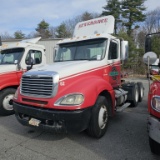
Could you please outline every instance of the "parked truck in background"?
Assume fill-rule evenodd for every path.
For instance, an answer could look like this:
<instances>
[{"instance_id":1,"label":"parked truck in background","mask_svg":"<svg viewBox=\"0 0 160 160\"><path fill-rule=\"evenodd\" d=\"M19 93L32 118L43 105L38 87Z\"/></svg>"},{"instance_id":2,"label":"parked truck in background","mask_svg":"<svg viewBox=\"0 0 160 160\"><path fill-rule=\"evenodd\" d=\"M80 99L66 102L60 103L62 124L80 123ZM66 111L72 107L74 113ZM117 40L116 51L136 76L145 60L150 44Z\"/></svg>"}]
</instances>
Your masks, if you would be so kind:
<instances>
[{"instance_id":1,"label":"parked truck in background","mask_svg":"<svg viewBox=\"0 0 160 160\"><path fill-rule=\"evenodd\" d=\"M52 63L53 63L54 57L54 48L55 48L58 41L62 39L63 38L45 38L47 39L41 38L36 44L42 45L45 46L46 62L47 64ZM24 39L11 39L3 40L2 38L2 44L6 44L9 45L13 43L17 43L23 40Z\"/></svg>"},{"instance_id":2,"label":"parked truck in background","mask_svg":"<svg viewBox=\"0 0 160 160\"><path fill-rule=\"evenodd\" d=\"M21 124L46 129L57 131L80 132L86 130L90 136L98 138L102 137L105 134L109 120L109 117L114 115L116 111L120 111L129 106L130 105L134 107L142 100L144 91L142 82L135 83L133 82L125 82L121 78L121 69L122 61L128 58L128 42L110 35L114 32L114 16L106 16L78 23L75 28L74 34L72 38L61 40L58 44L58 49L56 53L54 64L33 69L23 74L20 86L16 92L14 98L13 105L17 119Z\"/></svg>"},{"instance_id":3,"label":"parked truck in background","mask_svg":"<svg viewBox=\"0 0 160 160\"><path fill-rule=\"evenodd\" d=\"M160 67L160 63L155 63L158 62L160 57L159 57L154 53L156 48L156 47L160 47L160 33L151 33L153 34L149 34L146 36L145 51L146 52L143 57L144 62L148 65L148 71L150 70L150 66L152 66L156 64L156 66L158 69L157 74L149 74L149 83L148 102L148 111L149 113L148 124L149 142L151 151L156 154L160 154L160 77L159 73ZM154 80L151 83L150 79ZM160 56L160 52L158 53L156 53ZM160 49L156 51L160 51ZM148 73L150 73L149 71Z\"/></svg>"},{"instance_id":4,"label":"parked truck in background","mask_svg":"<svg viewBox=\"0 0 160 160\"><path fill-rule=\"evenodd\" d=\"M159 71L158 62L159 64L159 60L157 57L157 59L152 65L151 64L147 73L147 78L149 78L149 75L156 75L160 74ZM150 78L151 78L151 77L150 76Z\"/></svg>"},{"instance_id":5,"label":"parked truck in background","mask_svg":"<svg viewBox=\"0 0 160 160\"><path fill-rule=\"evenodd\" d=\"M0 115L9 115L14 113L12 104L13 100L12 100L16 90L20 83L20 79L22 75L27 69L27 67L30 67L32 57L34 57L35 61L35 66L34 64L33 68L38 67L46 63L45 47L42 45L35 44L40 40L40 37L32 39L24 40L20 42L4 43L1 44L0 49Z\"/></svg>"}]
</instances>

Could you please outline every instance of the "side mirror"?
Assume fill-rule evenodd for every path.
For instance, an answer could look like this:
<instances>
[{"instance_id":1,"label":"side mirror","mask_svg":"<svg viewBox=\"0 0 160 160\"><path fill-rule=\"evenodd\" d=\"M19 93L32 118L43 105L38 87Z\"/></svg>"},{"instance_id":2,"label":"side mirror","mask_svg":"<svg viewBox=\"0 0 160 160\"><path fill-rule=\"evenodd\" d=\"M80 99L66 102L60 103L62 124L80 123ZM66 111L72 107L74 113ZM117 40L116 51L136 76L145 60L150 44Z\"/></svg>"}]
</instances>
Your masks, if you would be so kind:
<instances>
[{"instance_id":1,"label":"side mirror","mask_svg":"<svg viewBox=\"0 0 160 160\"><path fill-rule=\"evenodd\" d=\"M152 51L151 42L151 35L147 35L145 41L145 53Z\"/></svg>"},{"instance_id":2,"label":"side mirror","mask_svg":"<svg viewBox=\"0 0 160 160\"><path fill-rule=\"evenodd\" d=\"M57 54L59 46L57 44L54 48L54 50L53 61L54 63L56 56L57 58Z\"/></svg>"},{"instance_id":3,"label":"side mirror","mask_svg":"<svg viewBox=\"0 0 160 160\"><path fill-rule=\"evenodd\" d=\"M157 55L153 52L148 52L144 54L143 58L143 62L148 65L151 65L155 63L157 59Z\"/></svg>"},{"instance_id":4,"label":"side mirror","mask_svg":"<svg viewBox=\"0 0 160 160\"><path fill-rule=\"evenodd\" d=\"M33 65L37 64L36 63L35 61L35 57L34 53L31 53L31 55L27 63L27 65L30 65L28 66L27 67L27 71L31 69L32 69Z\"/></svg>"},{"instance_id":5,"label":"side mirror","mask_svg":"<svg viewBox=\"0 0 160 160\"><path fill-rule=\"evenodd\" d=\"M128 45L128 41L121 41L121 60L125 60L128 59L128 47L129 49Z\"/></svg>"},{"instance_id":6,"label":"side mirror","mask_svg":"<svg viewBox=\"0 0 160 160\"><path fill-rule=\"evenodd\" d=\"M30 63L30 65L35 65L36 63L35 62L35 58L34 60L31 56Z\"/></svg>"},{"instance_id":7,"label":"side mirror","mask_svg":"<svg viewBox=\"0 0 160 160\"><path fill-rule=\"evenodd\" d=\"M35 65L36 64L35 61L35 54L33 53L31 53L31 61L30 59L31 65Z\"/></svg>"},{"instance_id":8,"label":"side mirror","mask_svg":"<svg viewBox=\"0 0 160 160\"><path fill-rule=\"evenodd\" d=\"M35 61L35 57L34 53L31 53L31 54L27 60L26 59L26 64L29 65L35 65L36 64Z\"/></svg>"},{"instance_id":9,"label":"side mirror","mask_svg":"<svg viewBox=\"0 0 160 160\"><path fill-rule=\"evenodd\" d=\"M57 55L57 49L59 48L54 48L54 60Z\"/></svg>"}]
</instances>

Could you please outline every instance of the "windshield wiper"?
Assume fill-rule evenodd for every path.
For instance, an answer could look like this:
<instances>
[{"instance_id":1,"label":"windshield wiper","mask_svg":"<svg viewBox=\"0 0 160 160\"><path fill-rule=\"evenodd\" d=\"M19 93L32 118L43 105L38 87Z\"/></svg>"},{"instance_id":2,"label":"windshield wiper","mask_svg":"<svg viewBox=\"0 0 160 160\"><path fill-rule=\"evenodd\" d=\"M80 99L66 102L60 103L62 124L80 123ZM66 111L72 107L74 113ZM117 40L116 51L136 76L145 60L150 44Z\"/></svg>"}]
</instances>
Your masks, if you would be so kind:
<instances>
[{"instance_id":1,"label":"windshield wiper","mask_svg":"<svg viewBox=\"0 0 160 160\"><path fill-rule=\"evenodd\" d=\"M97 61L97 59L91 59L93 58L89 59L87 60L89 61Z\"/></svg>"}]
</instances>

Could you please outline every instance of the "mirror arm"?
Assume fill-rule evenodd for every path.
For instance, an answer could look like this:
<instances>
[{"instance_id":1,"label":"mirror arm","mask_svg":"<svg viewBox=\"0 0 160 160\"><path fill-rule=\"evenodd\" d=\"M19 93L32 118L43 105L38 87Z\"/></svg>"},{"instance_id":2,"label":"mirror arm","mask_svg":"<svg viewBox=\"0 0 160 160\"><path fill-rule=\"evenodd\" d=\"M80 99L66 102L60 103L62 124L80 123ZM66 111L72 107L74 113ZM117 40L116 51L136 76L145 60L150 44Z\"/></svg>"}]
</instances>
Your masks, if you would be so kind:
<instances>
[{"instance_id":1,"label":"mirror arm","mask_svg":"<svg viewBox=\"0 0 160 160\"><path fill-rule=\"evenodd\" d=\"M27 66L27 71L32 69L33 65L33 61L30 66Z\"/></svg>"},{"instance_id":2,"label":"mirror arm","mask_svg":"<svg viewBox=\"0 0 160 160\"><path fill-rule=\"evenodd\" d=\"M148 63L148 76L149 88L149 92L150 90L150 68L149 70L150 64L150 57L149 56L147 57Z\"/></svg>"}]
</instances>

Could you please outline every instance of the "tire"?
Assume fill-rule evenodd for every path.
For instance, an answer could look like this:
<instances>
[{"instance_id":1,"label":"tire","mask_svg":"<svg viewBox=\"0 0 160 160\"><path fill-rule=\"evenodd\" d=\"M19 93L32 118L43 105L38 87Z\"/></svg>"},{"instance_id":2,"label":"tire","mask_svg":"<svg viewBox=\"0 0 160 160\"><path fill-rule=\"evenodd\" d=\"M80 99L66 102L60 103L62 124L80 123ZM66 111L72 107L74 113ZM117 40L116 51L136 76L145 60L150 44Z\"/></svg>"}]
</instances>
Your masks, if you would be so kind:
<instances>
[{"instance_id":1,"label":"tire","mask_svg":"<svg viewBox=\"0 0 160 160\"><path fill-rule=\"evenodd\" d=\"M131 93L132 91L131 95L132 93L132 100L130 100L131 103L131 107L136 107L138 105L139 97L138 85L136 83L134 84L133 84Z\"/></svg>"},{"instance_id":2,"label":"tire","mask_svg":"<svg viewBox=\"0 0 160 160\"><path fill-rule=\"evenodd\" d=\"M149 136L149 142L150 148L152 153L159 155L160 155L160 144L155 141L151 138Z\"/></svg>"},{"instance_id":3,"label":"tire","mask_svg":"<svg viewBox=\"0 0 160 160\"><path fill-rule=\"evenodd\" d=\"M109 104L106 98L102 96L99 96L94 106L93 106L91 118L89 125L87 129L87 133L92 137L97 138L101 138L105 133L106 132L109 120Z\"/></svg>"},{"instance_id":4,"label":"tire","mask_svg":"<svg viewBox=\"0 0 160 160\"><path fill-rule=\"evenodd\" d=\"M0 92L0 114L1 116L5 116L9 115L14 114L14 112L12 102L13 102L12 100L16 91L16 89L12 88L7 88L9 89L5 89Z\"/></svg>"},{"instance_id":5,"label":"tire","mask_svg":"<svg viewBox=\"0 0 160 160\"><path fill-rule=\"evenodd\" d=\"M137 101L141 102L143 98L144 94L144 88L142 82L137 82L139 94L139 100Z\"/></svg>"}]
</instances>

